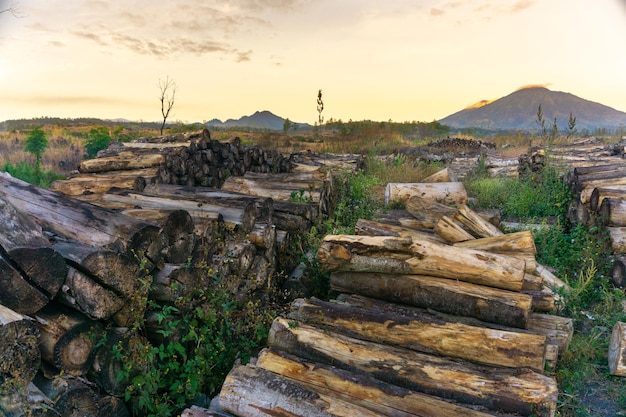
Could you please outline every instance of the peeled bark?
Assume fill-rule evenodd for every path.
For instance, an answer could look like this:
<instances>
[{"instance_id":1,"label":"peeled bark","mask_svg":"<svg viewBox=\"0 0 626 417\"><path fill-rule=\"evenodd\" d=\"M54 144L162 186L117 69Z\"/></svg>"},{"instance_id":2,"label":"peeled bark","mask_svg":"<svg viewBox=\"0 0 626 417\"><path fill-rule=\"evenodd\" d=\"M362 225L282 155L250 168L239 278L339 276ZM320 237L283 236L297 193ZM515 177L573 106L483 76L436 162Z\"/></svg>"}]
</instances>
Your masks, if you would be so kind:
<instances>
[{"instance_id":1,"label":"peeled bark","mask_svg":"<svg viewBox=\"0 0 626 417\"><path fill-rule=\"evenodd\" d=\"M415 240L419 240L423 239L439 243L445 243L444 239L433 233L404 227L395 225L362 219L359 219L355 226L355 234L363 236L378 236L403 237L408 237Z\"/></svg>"},{"instance_id":2,"label":"peeled bark","mask_svg":"<svg viewBox=\"0 0 626 417\"><path fill-rule=\"evenodd\" d=\"M290 318L312 325L330 329L359 339L406 348L420 352L458 358L482 364L514 368L527 367L539 372L543 372L546 337L507 331L502 331L444 321L439 317L425 312L408 316L370 309L366 309L313 299L308 300L298 299L292 303Z\"/></svg>"},{"instance_id":3,"label":"peeled bark","mask_svg":"<svg viewBox=\"0 0 626 417\"><path fill-rule=\"evenodd\" d=\"M454 217L476 236L483 238L503 235L502 231L479 215L479 214L472 210L464 204L459 205L458 213Z\"/></svg>"},{"instance_id":4,"label":"peeled bark","mask_svg":"<svg viewBox=\"0 0 626 417\"><path fill-rule=\"evenodd\" d=\"M452 217L446 216L442 216L437 223L434 228L435 233L443 238L447 242L451 243L455 243L467 241L476 239L475 237L468 232L463 228L461 224Z\"/></svg>"},{"instance_id":5,"label":"peeled bark","mask_svg":"<svg viewBox=\"0 0 626 417\"><path fill-rule=\"evenodd\" d=\"M16 387L23 387L32 381L41 364L41 354L38 345L39 332L34 322L27 317L20 314L0 304L0 387L6 384Z\"/></svg>"},{"instance_id":6,"label":"peeled bark","mask_svg":"<svg viewBox=\"0 0 626 417\"><path fill-rule=\"evenodd\" d=\"M385 195L385 205L392 201L406 202L412 196L416 195L420 197L428 199L445 204L467 204L467 193L464 186L461 182L442 182L438 183L389 183L386 188Z\"/></svg>"},{"instance_id":7,"label":"peeled bark","mask_svg":"<svg viewBox=\"0 0 626 417\"><path fill-rule=\"evenodd\" d=\"M526 328L528 324L528 319L532 306L532 297L524 294L486 287L464 282L426 276L372 273L334 272L331 276L331 290L362 295L395 303L399 303L433 310L456 315L473 317L486 321L519 328Z\"/></svg>"},{"instance_id":8,"label":"peeled bark","mask_svg":"<svg viewBox=\"0 0 626 417\"><path fill-rule=\"evenodd\" d=\"M526 415L553 416L555 412L558 388L554 379L526 369L512 369L488 367L472 364L468 362L423 354L386 345L363 341L327 331L323 331L307 325L278 318L273 321L268 340L269 346L301 357L308 360L330 364L346 370L369 374L375 378L409 389L466 403L482 405L490 409L508 412L516 412Z\"/></svg>"},{"instance_id":9,"label":"peeled bark","mask_svg":"<svg viewBox=\"0 0 626 417\"><path fill-rule=\"evenodd\" d=\"M608 358L609 370L610 374L616 376L626 376L626 323L617 321L613 328L609 346Z\"/></svg>"}]
</instances>

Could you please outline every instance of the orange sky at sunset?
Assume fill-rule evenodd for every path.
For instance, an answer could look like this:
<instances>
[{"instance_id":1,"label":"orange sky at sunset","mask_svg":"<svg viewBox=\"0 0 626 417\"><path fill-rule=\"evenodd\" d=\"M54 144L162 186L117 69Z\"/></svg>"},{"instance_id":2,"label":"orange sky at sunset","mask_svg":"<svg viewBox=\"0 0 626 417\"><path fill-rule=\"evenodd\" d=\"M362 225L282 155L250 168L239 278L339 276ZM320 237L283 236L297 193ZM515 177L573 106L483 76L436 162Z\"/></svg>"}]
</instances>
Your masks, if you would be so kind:
<instances>
[{"instance_id":1,"label":"orange sky at sunset","mask_svg":"<svg viewBox=\"0 0 626 417\"><path fill-rule=\"evenodd\" d=\"M539 84L626 111L626 56L623 46L626 36L626 1L622 0L451 0L447 1L427 0L247 0L233 1L193 0L18 0L19 17L0 13L0 120L47 116L117 118L150 121L160 120L158 79L173 78L178 86L172 119L188 122L235 118L265 109L293 121L312 123L317 120L316 101L318 88L323 90L325 119L417 121L437 120L475 103L504 96L526 84ZM11 6L12 1L0 0L0 10Z\"/></svg>"}]
</instances>

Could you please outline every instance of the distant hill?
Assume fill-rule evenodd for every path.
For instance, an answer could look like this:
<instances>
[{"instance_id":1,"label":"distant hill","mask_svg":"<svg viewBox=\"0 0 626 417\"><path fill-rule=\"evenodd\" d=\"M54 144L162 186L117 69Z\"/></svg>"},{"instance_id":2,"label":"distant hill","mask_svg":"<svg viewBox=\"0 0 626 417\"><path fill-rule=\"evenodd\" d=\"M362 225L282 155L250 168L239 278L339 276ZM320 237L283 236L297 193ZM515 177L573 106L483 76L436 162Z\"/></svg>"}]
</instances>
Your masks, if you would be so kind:
<instances>
[{"instance_id":1,"label":"distant hill","mask_svg":"<svg viewBox=\"0 0 626 417\"><path fill-rule=\"evenodd\" d=\"M284 125L285 119L274 114L269 111L258 111L249 116L244 116L238 119L229 119L223 122L217 118L205 123L210 127L226 128L239 127L243 127L261 129L282 130ZM303 123L295 123L300 127L305 127L310 125ZM290 122L294 123L296 122L292 121Z\"/></svg>"},{"instance_id":2,"label":"distant hill","mask_svg":"<svg viewBox=\"0 0 626 417\"><path fill-rule=\"evenodd\" d=\"M531 87L518 90L502 98L491 101L484 100L438 121L453 128L460 128L471 127L496 130L505 129L533 131L537 130L537 111L540 104L548 128L552 126L555 116L559 127L562 131L567 128L570 112L576 119L576 127L580 133L584 128L592 131L598 128L607 128L612 129L626 126L626 113L598 103L586 100L569 93L553 91L543 87Z\"/></svg>"}]
</instances>

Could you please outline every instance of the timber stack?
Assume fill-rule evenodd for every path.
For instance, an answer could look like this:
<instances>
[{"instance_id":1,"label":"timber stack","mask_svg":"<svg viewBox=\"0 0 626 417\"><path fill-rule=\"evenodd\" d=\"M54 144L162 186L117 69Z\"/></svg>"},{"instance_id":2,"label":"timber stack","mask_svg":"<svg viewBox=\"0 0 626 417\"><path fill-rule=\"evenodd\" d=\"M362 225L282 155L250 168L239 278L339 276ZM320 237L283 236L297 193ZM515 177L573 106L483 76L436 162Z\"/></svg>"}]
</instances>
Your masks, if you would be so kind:
<instances>
[{"instance_id":1,"label":"timber stack","mask_svg":"<svg viewBox=\"0 0 626 417\"><path fill-rule=\"evenodd\" d=\"M284 256L290 239L304 233L317 218L332 209L337 177L330 174L340 169L357 169L362 160L357 156L296 154L285 157L253 147L244 147L236 140L221 144L208 138L208 132L164 137L124 145L114 144L96 159L82 162L80 175L55 183L51 190L41 189L5 174L0 175L0 279L0 385L9 390L0 393L0 415L23 416L26 410L36 415L65 415L122 416L130 414L123 397L133 375L120 380L121 358L114 356L114 346L160 345L165 340L157 312L164 307L190 308L180 303L200 291L210 292L219 281L236 295L239 304L264 303L272 291L281 289L282 279L293 265ZM197 184L224 184L235 172L259 182L237 192ZM200 177L197 168L210 161L209 170ZM132 329L137 322L146 323L145 333ZM270 196L272 185L281 188Z\"/></svg>"},{"instance_id":2,"label":"timber stack","mask_svg":"<svg viewBox=\"0 0 626 417\"><path fill-rule=\"evenodd\" d=\"M330 273L331 288L339 295L330 303L314 298L294 300L288 315L274 319L266 349L261 352L255 363L233 367L218 398L221 410L241 417L280 415L309 416L512 416L555 416L558 387L551 373L560 355L566 352L573 330L573 320L557 316L556 289L565 284L535 260L536 248L530 231L503 234L493 213L478 213L468 208L466 191L456 183L389 184L388 199L405 201L404 215L382 215L374 221L358 220L354 235L328 235L322 241L317 256L322 267ZM212 411L195 409L190 416L209 416Z\"/></svg>"}]
</instances>

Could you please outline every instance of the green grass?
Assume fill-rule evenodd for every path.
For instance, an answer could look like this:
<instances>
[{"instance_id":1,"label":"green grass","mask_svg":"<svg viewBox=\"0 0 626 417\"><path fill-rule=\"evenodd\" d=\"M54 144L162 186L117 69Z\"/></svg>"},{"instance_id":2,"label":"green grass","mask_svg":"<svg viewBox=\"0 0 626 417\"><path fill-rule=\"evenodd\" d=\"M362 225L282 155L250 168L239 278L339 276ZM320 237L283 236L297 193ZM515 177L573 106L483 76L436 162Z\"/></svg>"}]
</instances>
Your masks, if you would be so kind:
<instances>
[{"instance_id":1,"label":"green grass","mask_svg":"<svg viewBox=\"0 0 626 417\"><path fill-rule=\"evenodd\" d=\"M20 162L15 165L7 162L2 168L2 172L7 172L14 177L43 188L49 188L54 181L65 178L65 177L52 171L45 170L38 172L34 165L24 162Z\"/></svg>"}]
</instances>

